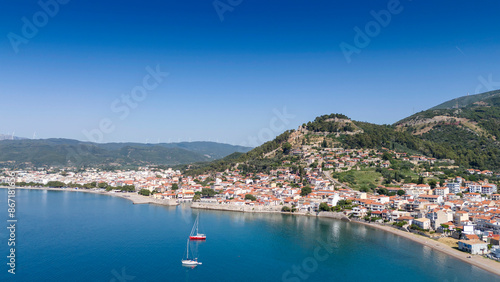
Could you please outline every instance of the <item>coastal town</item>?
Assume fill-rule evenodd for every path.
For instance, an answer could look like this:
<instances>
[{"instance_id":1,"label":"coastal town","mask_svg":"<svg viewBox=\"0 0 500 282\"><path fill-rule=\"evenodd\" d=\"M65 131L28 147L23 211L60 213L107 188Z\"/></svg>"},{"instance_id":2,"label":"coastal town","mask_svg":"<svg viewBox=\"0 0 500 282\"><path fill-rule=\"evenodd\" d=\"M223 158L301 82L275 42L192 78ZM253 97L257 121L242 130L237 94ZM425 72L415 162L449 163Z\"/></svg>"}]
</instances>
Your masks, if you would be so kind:
<instances>
[{"instance_id":1,"label":"coastal town","mask_svg":"<svg viewBox=\"0 0 500 282\"><path fill-rule=\"evenodd\" d=\"M0 182L6 181L8 173L15 172L18 186L35 188L52 187L70 190L89 190L101 193L134 194L160 204L176 205L182 203L191 203L193 208L253 212L272 212L308 215L331 214L338 218L388 226L434 239L445 238L448 245L474 255L483 255L494 260L500 260L500 195L494 181L498 176L491 171L465 170L472 181L459 176L449 177L442 171L428 168L438 163L453 166L452 162L419 156L412 156L392 150L325 148L302 146L290 151L291 160L284 160L281 166L268 172L252 173L235 168L224 171L191 176L171 168L141 167L135 170L122 170L106 171L94 168L76 169L43 168L12 171L4 167ZM338 176L349 171L360 171L366 168L392 171L391 166L406 163L421 170L413 169L419 177L417 183L393 180L389 183L377 185L368 189L364 186L352 188L349 182L342 182ZM304 166L299 170L295 167L297 163Z\"/></svg>"}]
</instances>

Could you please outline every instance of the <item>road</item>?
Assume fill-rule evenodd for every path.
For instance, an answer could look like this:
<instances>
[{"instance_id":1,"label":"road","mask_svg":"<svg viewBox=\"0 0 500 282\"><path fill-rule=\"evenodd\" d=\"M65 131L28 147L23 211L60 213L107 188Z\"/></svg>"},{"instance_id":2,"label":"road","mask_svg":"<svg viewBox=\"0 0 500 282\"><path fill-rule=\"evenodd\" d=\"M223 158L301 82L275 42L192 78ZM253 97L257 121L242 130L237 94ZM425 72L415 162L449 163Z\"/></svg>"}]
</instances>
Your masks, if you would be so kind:
<instances>
[{"instance_id":1,"label":"road","mask_svg":"<svg viewBox=\"0 0 500 282\"><path fill-rule=\"evenodd\" d=\"M345 189L351 189L350 187L340 182L333 178L332 179L331 172L329 171L323 171L323 175L328 179L332 181L335 185L338 185Z\"/></svg>"}]
</instances>

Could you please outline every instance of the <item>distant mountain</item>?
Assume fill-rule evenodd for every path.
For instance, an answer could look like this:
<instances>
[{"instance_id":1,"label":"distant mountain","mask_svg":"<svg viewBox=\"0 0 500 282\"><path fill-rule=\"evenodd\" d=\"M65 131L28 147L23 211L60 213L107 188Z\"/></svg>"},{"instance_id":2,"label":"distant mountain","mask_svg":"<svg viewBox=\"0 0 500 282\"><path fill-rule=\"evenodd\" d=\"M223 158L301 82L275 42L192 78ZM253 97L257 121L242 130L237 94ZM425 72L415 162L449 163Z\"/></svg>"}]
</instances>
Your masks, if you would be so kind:
<instances>
[{"instance_id":1,"label":"distant mountain","mask_svg":"<svg viewBox=\"0 0 500 282\"><path fill-rule=\"evenodd\" d=\"M19 137L11 135L5 134L0 134L0 141L3 140L21 140L26 139L28 138Z\"/></svg>"},{"instance_id":2,"label":"distant mountain","mask_svg":"<svg viewBox=\"0 0 500 282\"><path fill-rule=\"evenodd\" d=\"M449 109L457 108L461 108L472 105L471 104L484 102L493 98L499 97L500 93L500 90L497 90L493 91L487 92L480 94L463 96L463 97L456 98L438 105L434 107L429 109L430 110Z\"/></svg>"},{"instance_id":3,"label":"distant mountain","mask_svg":"<svg viewBox=\"0 0 500 282\"><path fill-rule=\"evenodd\" d=\"M140 143L112 143L98 144L99 147L109 150L118 150L124 147L135 147L142 148L154 146L157 146L174 149L172 148L182 149L193 152L198 153L212 159L219 159L231 154L235 152L247 152L252 148L248 147L226 144L213 142L199 141L196 142L189 142L167 143L148 144Z\"/></svg>"},{"instance_id":4,"label":"distant mountain","mask_svg":"<svg viewBox=\"0 0 500 282\"><path fill-rule=\"evenodd\" d=\"M25 139L21 140L0 140L0 162L11 165L22 164L40 166L44 165L57 166L86 166L90 165L117 166L160 165L175 165L216 160L224 157L235 152L246 152L252 148L212 142L189 142L152 144L130 143L106 143L102 144L68 139L40 139L36 140Z\"/></svg>"}]
</instances>

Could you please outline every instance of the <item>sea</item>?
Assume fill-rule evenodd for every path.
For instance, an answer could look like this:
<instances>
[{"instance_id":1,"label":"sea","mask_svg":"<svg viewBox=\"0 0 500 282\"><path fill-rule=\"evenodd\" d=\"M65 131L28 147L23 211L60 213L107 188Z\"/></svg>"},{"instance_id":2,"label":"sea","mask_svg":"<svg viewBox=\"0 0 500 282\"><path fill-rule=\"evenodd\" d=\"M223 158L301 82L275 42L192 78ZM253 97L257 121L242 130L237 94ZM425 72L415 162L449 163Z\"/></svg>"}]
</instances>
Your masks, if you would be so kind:
<instances>
[{"instance_id":1,"label":"sea","mask_svg":"<svg viewBox=\"0 0 500 282\"><path fill-rule=\"evenodd\" d=\"M148 204L135 205L129 200L112 196L70 191L16 190L15 225L15 274L8 273L10 249L8 243L11 236L7 202L8 189L0 189L0 210L3 220L0 236L1 267L0 281L253 281L282 281L286 282L313 281L500 281L499 277L410 240L367 226L332 219L278 214L264 214L201 210L191 209L188 204L172 207ZM188 237L198 214L200 231L208 237L204 242L187 242ZM181 266L181 261L187 254L203 264L193 268Z\"/></svg>"}]
</instances>

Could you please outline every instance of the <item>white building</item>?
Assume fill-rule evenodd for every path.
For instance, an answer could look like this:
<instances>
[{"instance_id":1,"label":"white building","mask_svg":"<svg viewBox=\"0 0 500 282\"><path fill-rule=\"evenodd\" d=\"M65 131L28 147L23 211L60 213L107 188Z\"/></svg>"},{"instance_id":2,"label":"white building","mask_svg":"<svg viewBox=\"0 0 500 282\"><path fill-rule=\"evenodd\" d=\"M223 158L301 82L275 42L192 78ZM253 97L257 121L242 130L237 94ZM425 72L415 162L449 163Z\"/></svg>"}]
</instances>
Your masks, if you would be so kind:
<instances>
[{"instance_id":1,"label":"white building","mask_svg":"<svg viewBox=\"0 0 500 282\"><path fill-rule=\"evenodd\" d=\"M434 195L444 196L450 193L450 189L447 187L438 187L434 189L433 192Z\"/></svg>"},{"instance_id":2,"label":"white building","mask_svg":"<svg viewBox=\"0 0 500 282\"><path fill-rule=\"evenodd\" d=\"M476 183L472 183L467 187L469 188L469 192L472 193L481 193L482 189L481 185Z\"/></svg>"},{"instance_id":3,"label":"white building","mask_svg":"<svg viewBox=\"0 0 500 282\"><path fill-rule=\"evenodd\" d=\"M455 194L459 193L461 192L460 187L460 183L454 182L449 182L451 183L446 183L446 187L450 188L449 189L449 192Z\"/></svg>"},{"instance_id":4,"label":"white building","mask_svg":"<svg viewBox=\"0 0 500 282\"><path fill-rule=\"evenodd\" d=\"M332 194L334 195L329 196L327 200L327 204L332 207L337 205L339 200L340 200L339 194L337 193Z\"/></svg>"},{"instance_id":5,"label":"white building","mask_svg":"<svg viewBox=\"0 0 500 282\"><path fill-rule=\"evenodd\" d=\"M496 185L492 184L486 184L488 185L483 185L481 188L481 193L484 194L490 195L495 193L497 192L497 188Z\"/></svg>"}]
</instances>

